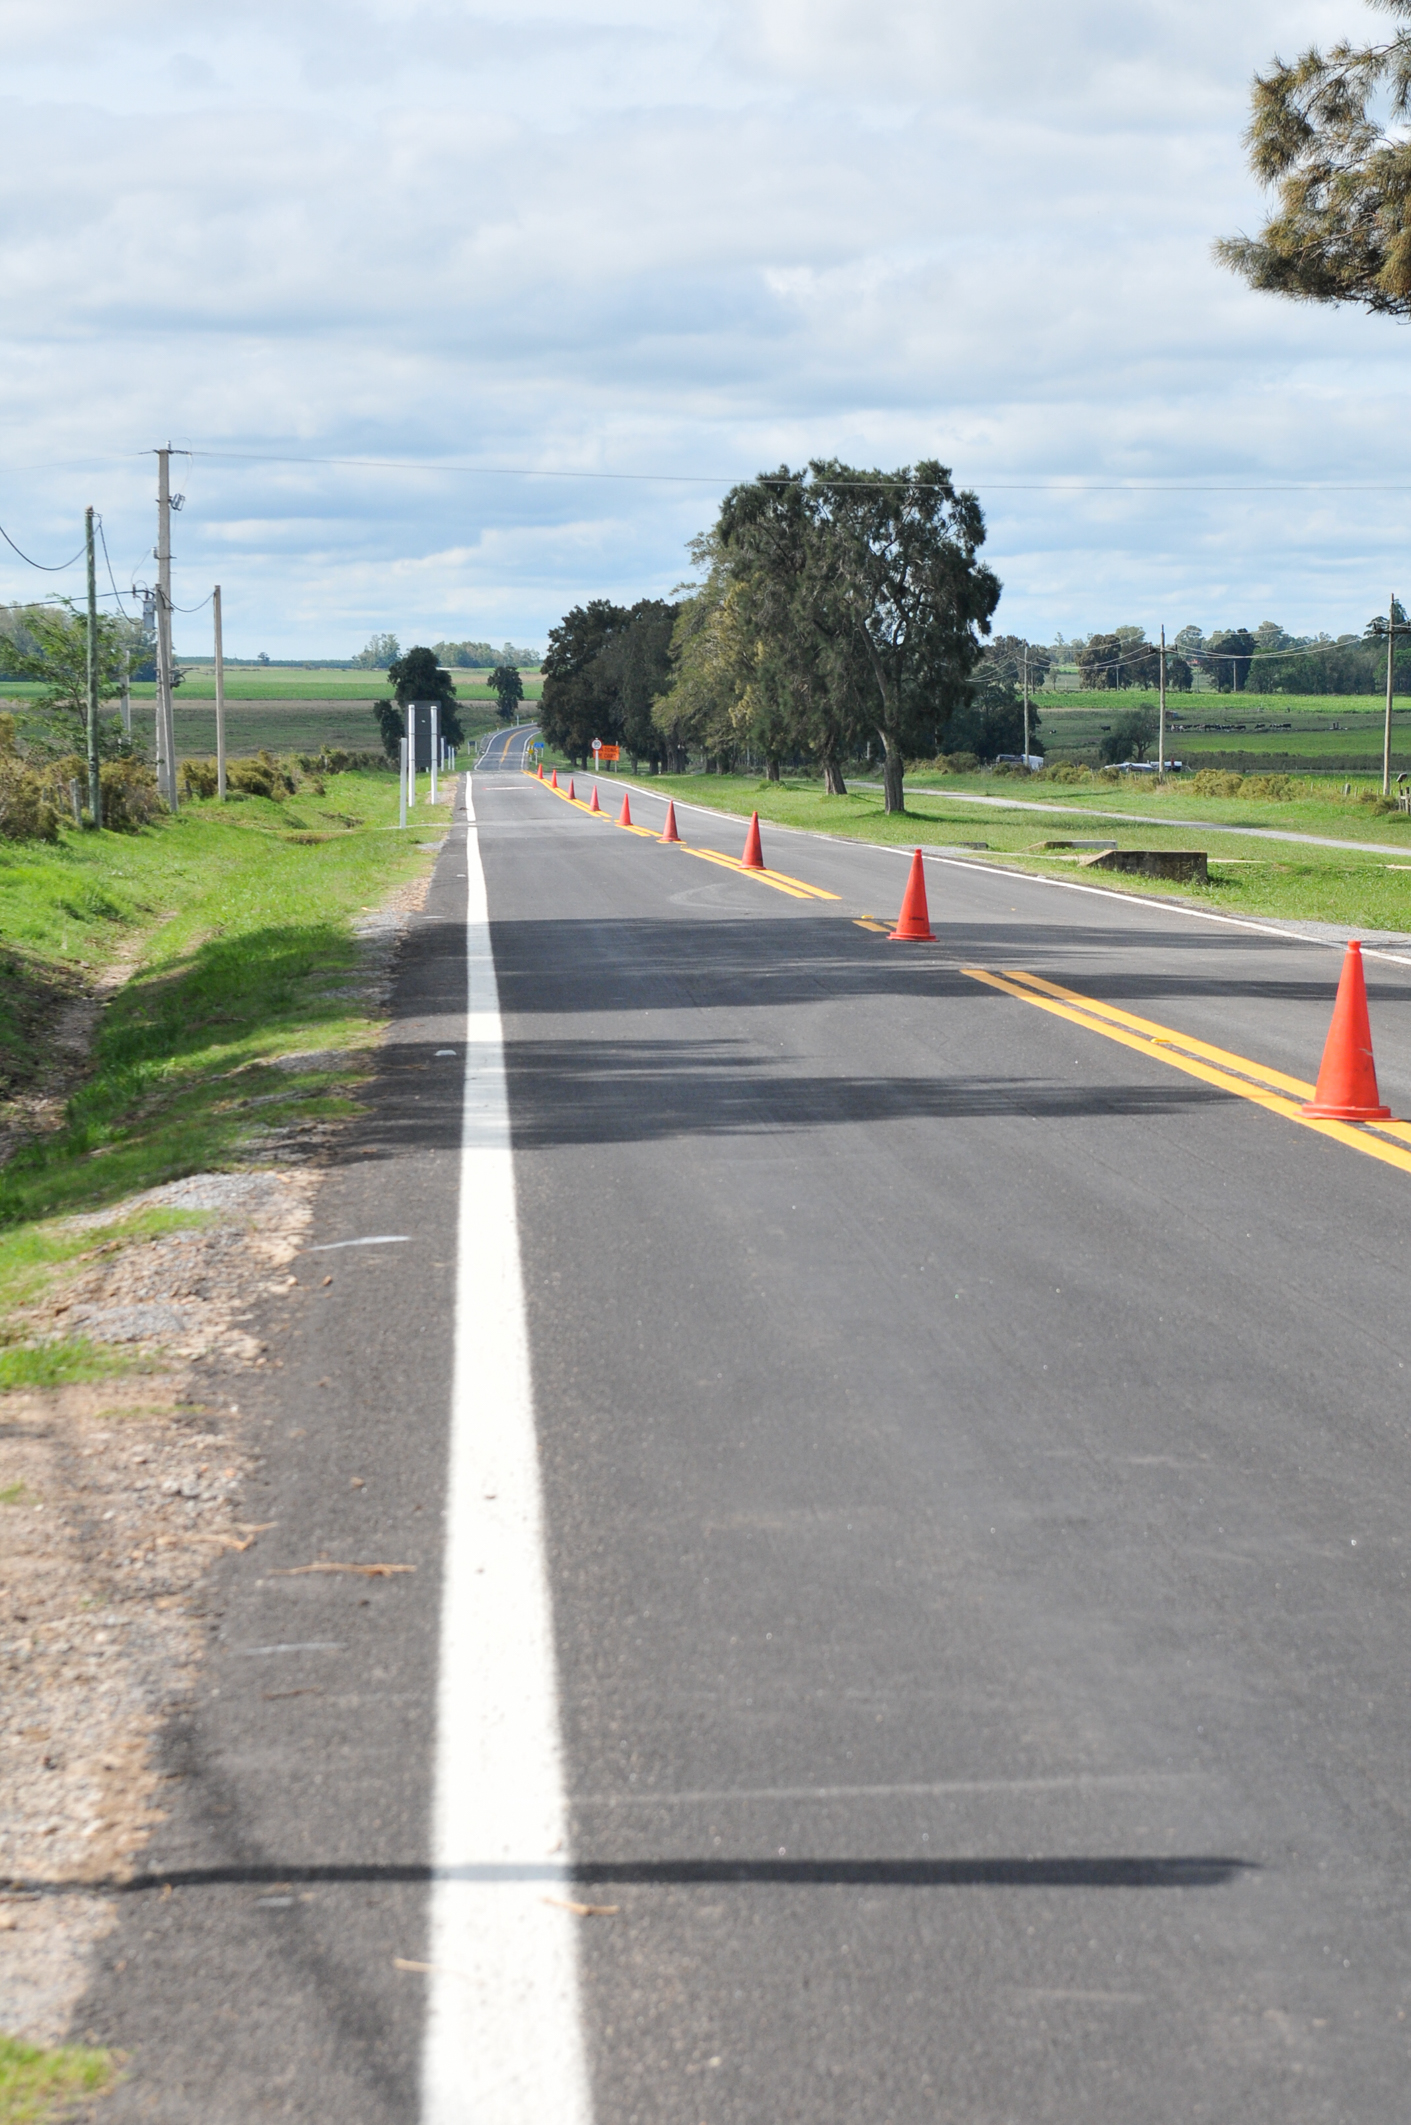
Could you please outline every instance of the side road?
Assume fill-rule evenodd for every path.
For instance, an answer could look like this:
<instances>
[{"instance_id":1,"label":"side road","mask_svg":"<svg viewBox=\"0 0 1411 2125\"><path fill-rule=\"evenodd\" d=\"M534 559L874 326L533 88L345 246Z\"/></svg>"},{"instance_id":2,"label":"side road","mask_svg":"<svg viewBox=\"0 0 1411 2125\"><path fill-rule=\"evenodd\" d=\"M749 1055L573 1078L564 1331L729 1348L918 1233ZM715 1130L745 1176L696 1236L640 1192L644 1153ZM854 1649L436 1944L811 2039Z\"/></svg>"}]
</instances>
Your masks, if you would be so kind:
<instances>
[{"instance_id":1,"label":"side road","mask_svg":"<svg viewBox=\"0 0 1411 2125\"><path fill-rule=\"evenodd\" d=\"M1177 828L1339 850L1406 857L1407 843L1390 844L1325 836L1291 830L1224 823L1207 820L1114 810L1076 803L1046 803L1035 800L956 792L918 783L907 784L909 795L925 795L944 801L1053 815L1084 817L1167 828ZM882 789L880 782L856 781L850 786L861 789Z\"/></svg>"}]
</instances>

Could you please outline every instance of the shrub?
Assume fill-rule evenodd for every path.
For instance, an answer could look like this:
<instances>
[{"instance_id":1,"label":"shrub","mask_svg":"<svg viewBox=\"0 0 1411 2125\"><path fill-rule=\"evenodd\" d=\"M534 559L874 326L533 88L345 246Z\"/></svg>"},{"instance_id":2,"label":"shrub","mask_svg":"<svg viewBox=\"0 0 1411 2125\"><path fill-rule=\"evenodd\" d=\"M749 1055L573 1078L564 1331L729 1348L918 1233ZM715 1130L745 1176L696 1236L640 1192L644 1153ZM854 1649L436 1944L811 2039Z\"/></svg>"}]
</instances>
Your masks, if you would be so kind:
<instances>
[{"instance_id":1,"label":"shrub","mask_svg":"<svg viewBox=\"0 0 1411 2125\"><path fill-rule=\"evenodd\" d=\"M1298 795L1298 787L1293 777L1287 774L1264 774L1246 777L1239 793L1245 799L1269 801L1291 801Z\"/></svg>"},{"instance_id":2,"label":"shrub","mask_svg":"<svg viewBox=\"0 0 1411 2125\"><path fill-rule=\"evenodd\" d=\"M179 790L181 795L189 800L194 798L209 799L216 795L218 788L218 768L215 760L203 759L187 759L182 762L179 773Z\"/></svg>"},{"instance_id":3,"label":"shrub","mask_svg":"<svg viewBox=\"0 0 1411 2125\"><path fill-rule=\"evenodd\" d=\"M1386 815L1400 810L1397 800L1374 790L1364 790L1358 793L1357 802L1368 807L1377 815Z\"/></svg>"},{"instance_id":4,"label":"shrub","mask_svg":"<svg viewBox=\"0 0 1411 2125\"><path fill-rule=\"evenodd\" d=\"M1059 762L1039 770L1036 778L1059 784L1080 784L1088 782L1091 778L1090 771L1083 765L1072 762Z\"/></svg>"},{"instance_id":5,"label":"shrub","mask_svg":"<svg viewBox=\"0 0 1411 2125\"><path fill-rule=\"evenodd\" d=\"M1237 772L1213 769L1201 769L1193 776L1188 786L1195 795L1207 797L1239 797L1243 792L1245 778Z\"/></svg>"},{"instance_id":6,"label":"shrub","mask_svg":"<svg viewBox=\"0 0 1411 2125\"><path fill-rule=\"evenodd\" d=\"M0 758L14 757L17 752L17 735L16 718L11 711L0 711Z\"/></svg>"},{"instance_id":7,"label":"shrub","mask_svg":"<svg viewBox=\"0 0 1411 2125\"><path fill-rule=\"evenodd\" d=\"M165 807L152 769L133 757L104 761L99 769L104 827L116 832L135 832L155 819Z\"/></svg>"},{"instance_id":8,"label":"shrub","mask_svg":"<svg viewBox=\"0 0 1411 2125\"><path fill-rule=\"evenodd\" d=\"M228 789L281 801L297 787L295 780L268 751L262 750L256 758L228 762L227 785Z\"/></svg>"},{"instance_id":9,"label":"shrub","mask_svg":"<svg viewBox=\"0 0 1411 2125\"><path fill-rule=\"evenodd\" d=\"M9 840L31 839L55 842L59 834L59 812L49 799L44 783L38 774L10 756L0 757L0 837Z\"/></svg>"}]
</instances>

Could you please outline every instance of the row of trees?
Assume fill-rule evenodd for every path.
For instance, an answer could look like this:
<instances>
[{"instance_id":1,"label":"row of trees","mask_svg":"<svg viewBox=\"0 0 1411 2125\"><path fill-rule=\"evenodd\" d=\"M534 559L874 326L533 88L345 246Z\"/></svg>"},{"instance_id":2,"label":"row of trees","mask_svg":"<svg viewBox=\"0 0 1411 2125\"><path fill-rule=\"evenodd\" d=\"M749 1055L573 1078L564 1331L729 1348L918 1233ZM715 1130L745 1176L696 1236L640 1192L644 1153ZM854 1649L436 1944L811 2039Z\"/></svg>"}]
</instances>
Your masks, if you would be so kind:
<instances>
[{"instance_id":1,"label":"row of trees","mask_svg":"<svg viewBox=\"0 0 1411 2125\"><path fill-rule=\"evenodd\" d=\"M1166 650L1166 683L1169 692L1189 692L1197 680L1221 693L1356 694L1379 694L1385 686L1387 615L1373 617L1361 635L1294 637L1270 621L1253 632L1243 627L1206 635L1196 626L1183 627ZM1138 627L1122 627L1054 647L1054 660L1076 661L1081 686L1087 690L1155 689L1159 681L1159 651ZM1397 650L1394 683L1399 692L1411 685L1411 650ZM1047 652L1029 646L1030 674ZM1395 624L1399 636L1405 617L1398 603Z\"/></svg>"},{"instance_id":2,"label":"row of trees","mask_svg":"<svg viewBox=\"0 0 1411 2125\"><path fill-rule=\"evenodd\" d=\"M443 666L460 669L533 668L539 663L538 651L518 647L507 641L498 651L486 642L469 641L439 641L432 647L435 658ZM351 660L355 669L388 670L403 656L397 634L384 632L372 635L365 648Z\"/></svg>"},{"instance_id":3,"label":"row of trees","mask_svg":"<svg viewBox=\"0 0 1411 2125\"><path fill-rule=\"evenodd\" d=\"M552 631L543 665L542 725L549 741L585 765L594 737L622 745L634 759L680 767L691 752L722 766L751 751L776 778L784 761L809 760L821 767L829 791L844 792L843 764L875 749L881 760L886 809L901 810L905 757L936 754L958 730L993 738L998 710L1022 721L1012 682L996 664L978 672L1001 583L979 557L986 530L977 497L955 488L949 469L932 460L888 474L816 459L801 471L784 468L731 490L712 529L692 544L700 577L681 601L644 600L627 608L600 599L575 609Z\"/></svg>"}]
</instances>

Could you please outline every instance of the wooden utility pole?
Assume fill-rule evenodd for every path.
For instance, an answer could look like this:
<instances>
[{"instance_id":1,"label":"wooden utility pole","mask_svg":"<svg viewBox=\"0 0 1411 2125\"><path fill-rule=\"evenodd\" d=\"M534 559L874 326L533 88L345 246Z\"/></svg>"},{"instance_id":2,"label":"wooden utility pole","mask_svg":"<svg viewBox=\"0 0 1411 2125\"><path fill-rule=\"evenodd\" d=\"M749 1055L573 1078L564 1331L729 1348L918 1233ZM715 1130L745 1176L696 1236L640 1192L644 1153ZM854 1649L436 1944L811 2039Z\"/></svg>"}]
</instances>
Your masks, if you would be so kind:
<instances>
[{"instance_id":1,"label":"wooden utility pole","mask_svg":"<svg viewBox=\"0 0 1411 2125\"><path fill-rule=\"evenodd\" d=\"M213 610L215 673L216 739L219 801L224 801L226 796L226 757L222 615L221 587L218 583L213 589Z\"/></svg>"},{"instance_id":2,"label":"wooden utility pole","mask_svg":"<svg viewBox=\"0 0 1411 2125\"><path fill-rule=\"evenodd\" d=\"M177 796L172 677L172 638L170 580L170 522L171 506L169 468L171 445L157 449L159 482L158 499L157 676L156 729L157 769L159 786L171 812L177 810Z\"/></svg>"},{"instance_id":3,"label":"wooden utility pole","mask_svg":"<svg viewBox=\"0 0 1411 2125\"><path fill-rule=\"evenodd\" d=\"M90 811L94 829L102 825L101 783L98 747L99 660L94 533L94 510L90 505L85 512L87 583L87 622L86 663L87 703L86 726Z\"/></svg>"},{"instance_id":4,"label":"wooden utility pole","mask_svg":"<svg viewBox=\"0 0 1411 2125\"><path fill-rule=\"evenodd\" d=\"M1158 749L1158 781L1164 781L1166 744L1166 644L1163 624L1160 630L1159 669L1159 726Z\"/></svg>"},{"instance_id":5,"label":"wooden utility pole","mask_svg":"<svg viewBox=\"0 0 1411 2125\"><path fill-rule=\"evenodd\" d=\"M1023 747L1025 771L1029 770L1030 734L1029 667L1027 642L1023 654Z\"/></svg>"},{"instance_id":6,"label":"wooden utility pole","mask_svg":"<svg viewBox=\"0 0 1411 2125\"><path fill-rule=\"evenodd\" d=\"M1393 590L1390 601L1388 619L1382 794L1386 796L1390 794L1391 774L1392 719L1394 672L1394 651L1396 600Z\"/></svg>"}]
</instances>

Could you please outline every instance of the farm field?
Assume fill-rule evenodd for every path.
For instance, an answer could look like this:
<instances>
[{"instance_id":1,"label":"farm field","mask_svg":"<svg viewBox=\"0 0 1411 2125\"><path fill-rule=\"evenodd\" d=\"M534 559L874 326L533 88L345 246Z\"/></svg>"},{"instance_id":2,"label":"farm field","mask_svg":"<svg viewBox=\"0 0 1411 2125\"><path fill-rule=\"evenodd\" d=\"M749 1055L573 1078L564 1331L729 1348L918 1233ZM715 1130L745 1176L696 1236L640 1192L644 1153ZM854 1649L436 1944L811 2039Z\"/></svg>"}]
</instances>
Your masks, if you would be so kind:
<instances>
[{"instance_id":1,"label":"farm field","mask_svg":"<svg viewBox=\"0 0 1411 2125\"><path fill-rule=\"evenodd\" d=\"M1369 696L1271 696L1192 694L1168 696L1169 748L1173 756L1205 766L1226 766L1247 772L1365 772L1381 763L1384 703ZM1034 700L1042 718L1040 747L1051 761L1095 754L1105 729L1137 708L1157 709L1156 694L1131 690L1113 693L1039 693ZM1411 772L1411 701L1393 707L1393 772Z\"/></svg>"},{"instance_id":2,"label":"farm field","mask_svg":"<svg viewBox=\"0 0 1411 2125\"><path fill-rule=\"evenodd\" d=\"M373 751L381 744L371 712L373 703L390 695L385 672L238 667L226 673L227 750L234 757L261 752L315 752L325 747ZM182 757L213 755L215 748L214 671L210 665L183 665L186 675L174 698L178 754ZM480 674L464 673L457 678L456 690L468 739L472 741L497 724L496 698ZM134 736L150 755L153 747L155 684L138 682L131 686ZM23 730L26 713L42 689L37 683L6 681L0 706L16 710ZM543 683L533 674L525 676L526 698L537 699Z\"/></svg>"}]
</instances>

